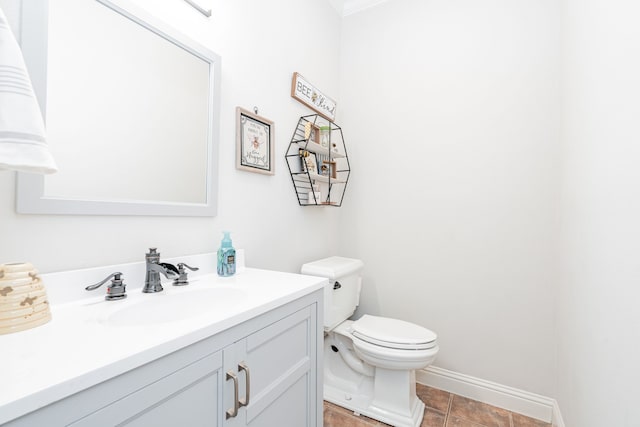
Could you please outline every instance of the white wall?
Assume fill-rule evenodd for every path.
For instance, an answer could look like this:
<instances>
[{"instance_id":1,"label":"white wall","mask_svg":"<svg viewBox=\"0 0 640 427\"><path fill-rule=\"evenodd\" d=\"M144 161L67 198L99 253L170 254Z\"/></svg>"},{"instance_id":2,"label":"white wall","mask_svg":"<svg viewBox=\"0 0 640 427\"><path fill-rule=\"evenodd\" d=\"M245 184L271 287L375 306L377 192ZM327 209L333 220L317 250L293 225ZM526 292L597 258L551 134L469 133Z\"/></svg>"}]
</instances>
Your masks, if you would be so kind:
<instances>
[{"instance_id":1,"label":"white wall","mask_svg":"<svg viewBox=\"0 0 640 427\"><path fill-rule=\"evenodd\" d=\"M129 217L22 215L15 214L15 173L0 170L0 262L30 261L44 272L142 260L148 247L157 246L164 257L215 251L219 245L222 230L230 230L236 247L246 248L248 265L297 272L303 262L330 254L332 242L331 229L337 215L337 209L303 208L298 206L284 159L284 154L298 117L312 112L289 96L292 73L297 70L329 94L338 97L338 59L340 32L340 18L328 2L315 0L239 1L211 1L214 15L208 19L180 0L165 2L135 0L138 4L221 55L222 59L222 92L221 115L219 212L216 218ZM251 109L258 105L261 115L275 121L276 149L276 176L267 176L235 170L235 106ZM14 26L19 15L19 0L0 0ZM299 29L305 25L313 26L317 31L306 31L302 37Z\"/></svg>"},{"instance_id":2,"label":"white wall","mask_svg":"<svg viewBox=\"0 0 640 427\"><path fill-rule=\"evenodd\" d=\"M344 18L341 63L341 121L354 172L342 214L343 253L365 260L365 275L361 311L410 320L438 332L441 348L436 366L545 395L553 395L555 386L553 303L557 266L559 151L559 35L560 5L555 0L496 0L479 2L472 0L396 0Z\"/></svg>"},{"instance_id":3,"label":"white wall","mask_svg":"<svg viewBox=\"0 0 640 427\"><path fill-rule=\"evenodd\" d=\"M611 426L630 427L640 425L637 387L640 382L640 311L638 307L640 300L640 129L637 124L640 113L640 58L637 53L640 49L640 4L623 0L567 0L565 13L564 86L564 136L566 161L563 204L563 275L558 294L558 400L566 426L592 427Z\"/></svg>"}]
</instances>

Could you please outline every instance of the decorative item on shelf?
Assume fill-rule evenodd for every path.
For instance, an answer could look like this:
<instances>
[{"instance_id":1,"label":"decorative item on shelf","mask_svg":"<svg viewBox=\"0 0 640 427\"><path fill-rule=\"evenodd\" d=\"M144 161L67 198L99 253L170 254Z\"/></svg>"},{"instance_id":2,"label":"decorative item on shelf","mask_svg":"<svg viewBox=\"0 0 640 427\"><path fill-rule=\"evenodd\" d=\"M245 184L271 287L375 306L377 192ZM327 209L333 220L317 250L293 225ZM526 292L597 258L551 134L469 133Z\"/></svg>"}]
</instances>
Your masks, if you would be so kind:
<instances>
[{"instance_id":1,"label":"decorative item on shelf","mask_svg":"<svg viewBox=\"0 0 640 427\"><path fill-rule=\"evenodd\" d=\"M309 143L320 145L321 147L323 135L322 132L322 127L316 125L309 122L305 123L305 135L304 139L309 141ZM325 140L329 141L328 140L325 135Z\"/></svg>"},{"instance_id":2,"label":"decorative item on shelf","mask_svg":"<svg viewBox=\"0 0 640 427\"><path fill-rule=\"evenodd\" d=\"M321 133L320 127L315 124L309 122L305 125L305 139L306 139L311 143L320 145ZM307 131L306 129L310 129Z\"/></svg>"},{"instance_id":3,"label":"decorative item on shelf","mask_svg":"<svg viewBox=\"0 0 640 427\"><path fill-rule=\"evenodd\" d=\"M31 263L9 263L0 265L0 335L17 332L29 329L45 324L51 320L51 314L45 288L37 271Z\"/></svg>"},{"instance_id":4,"label":"decorative item on shelf","mask_svg":"<svg viewBox=\"0 0 640 427\"><path fill-rule=\"evenodd\" d=\"M304 125L304 139L307 140L311 137L312 128L313 126L311 122L306 122Z\"/></svg>"},{"instance_id":5,"label":"decorative item on shelf","mask_svg":"<svg viewBox=\"0 0 640 427\"><path fill-rule=\"evenodd\" d=\"M236 153L236 168L242 170L271 175L274 175L275 162L274 161L274 122L257 115L257 107L254 107L255 114L252 113L240 107L236 107L236 140L237 144Z\"/></svg>"},{"instance_id":6,"label":"decorative item on shelf","mask_svg":"<svg viewBox=\"0 0 640 427\"><path fill-rule=\"evenodd\" d=\"M316 154L312 152L306 151L308 150L303 150L302 154L303 166L303 171L313 174L318 174L318 167Z\"/></svg>"},{"instance_id":7,"label":"decorative item on shelf","mask_svg":"<svg viewBox=\"0 0 640 427\"><path fill-rule=\"evenodd\" d=\"M330 176L333 179L337 179L337 172L336 168L337 163L334 161L323 160L321 168L322 168L322 175L326 176Z\"/></svg>"},{"instance_id":8,"label":"decorative item on shelf","mask_svg":"<svg viewBox=\"0 0 640 427\"><path fill-rule=\"evenodd\" d=\"M330 130L331 130L330 126L322 126L319 128L320 134L319 143L323 148L327 148L328 149L330 145L331 134Z\"/></svg>"},{"instance_id":9,"label":"decorative item on shelf","mask_svg":"<svg viewBox=\"0 0 640 427\"><path fill-rule=\"evenodd\" d=\"M312 187L312 191L309 192L308 195L307 203L311 205L315 205L320 204L322 203L321 198L321 193L318 185L313 185Z\"/></svg>"},{"instance_id":10,"label":"decorative item on shelf","mask_svg":"<svg viewBox=\"0 0 640 427\"><path fill-rule=\"evenodd\" d=\"M321 135L320 128L317 126L313 126L313 129L312 134L309 140L309 142L315 144L319 146L320 144Z\"/></svg>"},{"instance_id":11,"label":"decorative item on shelf","mask_svg":"<svg viewBox=\"0 0 640 427\"><path fill-rule=\"evenodd\" d=\"M298 73L294 72L292 79L291 96L295 99L319 113L323 117L332 122L335 120L336 108L336 102L319 90Z\"/></svg>"}]
</instances>

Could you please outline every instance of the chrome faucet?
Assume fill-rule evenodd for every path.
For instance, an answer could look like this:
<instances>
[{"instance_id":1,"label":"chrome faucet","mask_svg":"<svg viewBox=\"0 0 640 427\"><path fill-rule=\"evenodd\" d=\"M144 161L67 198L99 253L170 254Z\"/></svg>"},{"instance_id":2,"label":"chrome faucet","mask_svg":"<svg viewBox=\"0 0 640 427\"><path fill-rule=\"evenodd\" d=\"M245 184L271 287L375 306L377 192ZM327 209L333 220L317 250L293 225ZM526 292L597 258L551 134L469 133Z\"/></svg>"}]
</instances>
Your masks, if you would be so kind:
<instances>
[{"instance_id":1,"label":"chrome faucet","mask_svg":"<svg viewBox=\"0 0 640 427\"><path fill-rule=\"evenodd\" d=\"M170 279L177 278L179 275L179 271L174 265L167 263L160 263L160 253L158 253L156 248L150 248L148 253L145 254L146 266L146 273L145 282L143 290L144 293L154 293L163 291L160 274L161 274Z\"/></svg>"},{"instance_id":2,"label":"chrome faucet","mask_svg":"<svg viewBox=\"0 0 640 427\"><path fill-rule=\"evenodd\" d=\"M101 281L93 285L88 286L85 288L88 292L94 290L105 284L111 278L111 284L107 286L107 293L104 300L111 301L123 299L127 297L126 290L126 286L123 281L122 277L123 273L119 272L114 272Z\"/></svg>"}]
</instances>

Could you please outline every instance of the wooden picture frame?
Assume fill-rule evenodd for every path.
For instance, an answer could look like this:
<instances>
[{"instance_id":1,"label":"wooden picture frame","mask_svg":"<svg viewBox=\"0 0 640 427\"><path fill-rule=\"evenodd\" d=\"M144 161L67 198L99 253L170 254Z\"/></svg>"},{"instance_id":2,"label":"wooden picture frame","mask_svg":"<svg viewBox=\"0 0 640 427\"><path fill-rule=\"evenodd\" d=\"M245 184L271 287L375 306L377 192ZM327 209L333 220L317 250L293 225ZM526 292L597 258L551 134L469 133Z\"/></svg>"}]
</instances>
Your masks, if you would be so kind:
<instances>
[{"instance_id":1,"label":"wooden picture frame","mask_svg":"<svg viewBox=\"0 0 640 427\"><path fill-rule=\"evenodd\" d=\"M335 161L323 160L320 172L321 172L321 175L330 176L332 180L333 179L337 179L337 165ZM326 169L326 175L324 172Z\"/></svg>"},{"instance_id":2,"label":"wooden picture frame","mask_svg":"<svg viewBox=\"0 0 640 427\"><path fill-rule=\"evenodd\" d=\"M322 133L321 132L321 126L318 125L312 122L305 122L305 138L308 142L313 144L320 145L321 137Z\"/></svg>"},{"instance_id":3,"label":"wooden picture frame","mask_svg":"<svg viewBox=\"0 0 640 427\"><path fill-rule=\"evenodd\" d=\"M317 112L318 114L331 122L335 121L336 107L336 102L331 98L321 92L321 91L311 84L302 76L298 72L294 72L292 77L291 96L295 99Z\"/></svg>"},{"instance_id":4,"label":"wooden picture frame","mask_svg":"<svg viewBox=\"0 0 640 427\"><path fill-rule=\"evenodd\" d=\"M309 140L309 142L319 145L320 137L320 129L318 126L314 125L312 127L312 131Z\"/></svg>"},{"instance_id":5,"label":"wooden picture frame","mask_svg":"<svg viewBox=\"0 0 640 427\"><path fill-rule=\"evenodd\" d=\"M274 122L240 107L236 107L236 168L242 170L264 174L274 175L275 171L274 152L274 145L275 135Z\"/></svg>"}]
</instances>

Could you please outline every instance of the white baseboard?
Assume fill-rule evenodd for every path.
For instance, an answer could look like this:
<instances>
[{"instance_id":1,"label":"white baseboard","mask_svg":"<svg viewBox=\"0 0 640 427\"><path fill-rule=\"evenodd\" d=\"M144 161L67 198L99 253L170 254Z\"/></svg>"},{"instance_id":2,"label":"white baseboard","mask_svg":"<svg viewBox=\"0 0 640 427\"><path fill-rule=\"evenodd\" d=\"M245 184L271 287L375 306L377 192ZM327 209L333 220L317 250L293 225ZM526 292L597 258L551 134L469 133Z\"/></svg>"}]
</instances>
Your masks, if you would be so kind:
<instances>
[{"instance_id":1,"label":"white baseboard","mask_svg":"<svg viewBox=\"0 0 640 427\"><path fill-rule=\"evenodd\" d=\"M552 423L553 427L565 427L565 426L557 401L554 400L552 419Z\"/></svg>"},{"instance_id":2,"label":"white baseboard","mask_svg":"<svg viewBox=\"0 0 640 427\"><path fill-rule=\"evenodd\" d=\"M555 427L564 427L558 404L555 399L528 392L455 372L433 366L429 366L425 369L416 372L416 381L421 384L436 388L498 407L533 418L550 423Z\"/></svg>"}]
</instances>

